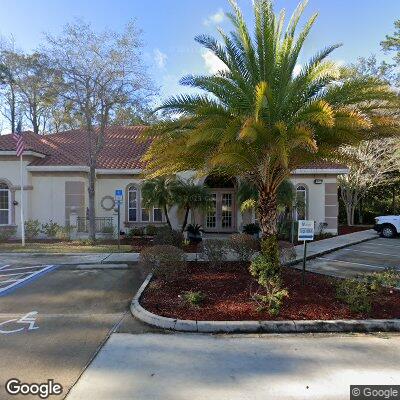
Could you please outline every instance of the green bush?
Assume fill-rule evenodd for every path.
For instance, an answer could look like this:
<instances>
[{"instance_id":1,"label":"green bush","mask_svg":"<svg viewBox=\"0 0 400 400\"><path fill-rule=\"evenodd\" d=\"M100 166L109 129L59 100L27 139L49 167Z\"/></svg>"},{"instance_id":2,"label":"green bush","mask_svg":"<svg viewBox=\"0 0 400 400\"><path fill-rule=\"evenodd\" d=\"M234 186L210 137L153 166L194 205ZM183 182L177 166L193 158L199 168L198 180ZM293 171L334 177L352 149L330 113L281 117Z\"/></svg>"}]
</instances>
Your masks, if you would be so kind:
<instances>
[{"instance_id":1,"label":"green bush","mask_svg":"<svg viewBox=\"0 0 400 400\"><path fill-rule=\"evenodd\" d=\"M41 231L41 225L39 221L37 220L27 220L24 225L25 227L25 234L28 240L29 239L33 239L38 237Z\"/></svg>"},{"instance_id":2,"label":"green bush","mask_svg":"<svg viewBox=\"0 0 400 400\"><path fill-rule=\"evenodd\" d=\"M249 270L252 276L256 279L260 286L264 288L265 292L264 294L257 293L252 296L254 301L258 304L258 311L267 308L269 313L273 316L275 316L279 314L284 298L288 297L288 293L287 289L283 288L283 283L275 264L268 258L264 254L260 254L252 260Z\"/></svg>"},{"instance_id":3,"label":"green bush","mask_svg":"<svg viewBox=\"0 0 400 400\"><path fill-rule=\"evenodd\" d=\"M188 304L194 307L198 307L202 304L205 299L205 295L200 291L187 291L183 293L183 300Z\"/></svg>"},{"instance_id":4,"label":"green bush","mask_svg":"<svg viewBox=\"0 0 400 400\"><path fill-rule=\"evenodd\" d=\"M61 228L61 226L57 223L50 220L48 223L42 224L42 233L43 233L49 238L55 238Z\"/></svg>"},{"instance_id":5,"label":"green bush","mask_svg":"<svg viewBox=\"0 0 400 400\"><path fill-rule=\"evenodd\" d=\"M60 226L60 228L57 234L57 237L62 240L65 241L69 241L71 240L71 236L73 229L74 228L70 225L63 226L65 227Z\"/></svg>"},{"instance_id":6,"label":"green bush","mask_svg":"<svg viewBox=\"0 0 400 400\"><path fill-rule=\"evenodd\" d=\"M227 251L228 245L226 240L220 239L207 239L202 242L200 247L200 251L202 258L209 261L213 265L217 267L221 267L223 263L227 258Z\"/></svg>"},{"instance_id":7,"label":"green bush","mask_svg":"<svg viewBox=\"0 0 400 400\"><path fill-rule=\"evenodd\" d=\"M159 228L157 226L149 224L148 226L147 224L145 231L146 229L146 235L153 236L155 236Z\"/></svg>"},{"instance_id":8,"label":"green bush","mask_svg":"<svg viewBox=\"0 0 400 400\"><path fill-rule=\"evenodd\" d=\"M381 292L385 287L398 287L400 284L400 272L393 268L386 268L382 271L373 273L367 276L366 280L372 292L377 293Z\"/></svg>"},{"instance_id":9,"label":"green bush","mask_svg":"<svg viewBox=\"0 0 400 400\"><path fill-rule=\"evenodd\" d=\"M144 236L144 227L135 227L131 228L126 236L127 239L131 239L136 236Z\"/></svg>"},{"instance_id":10,"label":"green bush","mask_svg":"<svg viewBox=\"0 0 400 400\"><path fill-rule=\"evenodd\" d=\"M261 243L261 252L268 260L269 264L274 267L276 275L280 273L280 268L281 264L280 259L280 252L278 240L275 236L270 236L268 237L262 238Z\"/></svg>"},{"instance_id":11,"label":"green bush","mask_svg":"<svg viewBox=\"0 0 400 400\"><path fill-rule=\"evenodd\" d=\"M156 275L162 279L169 281L177 277L178 275L186 265L186 254L179 248L169 245L155 245L155 246L144 248L140 254L140 260L144 265L146 267L152 268Z\"/></svg>"},{"instance_id":12,"label":"green bush","mask_svg":"<svg viewBox=\"0 0 400 400\"><path fill-rule=\"evenodd\" d=\"M6 242L12 237L16 235L17 229L16 227L12 226L11 227L7 226L5 227L1 227L0 230L0 243L2 243Z\"/></svg>"},{"instance_id":13,"label":"green bush","mask_svg":"<svg viewBox=\"0 0 400 400\"><path fill-rule=\"evenodd\" d=\"M163 228L159 228L153 240L154 244L157 245L169 245L177 247L182 247L182 246L184 242L184 237L182 232L176 230L172 230L168 227L161 227Z\"/></svg>"},{"instance_id":14,"label":"green bush","mask_svg":"<svg viewBox=\"0 0 400 400\"><path fill-rule=\"evenodd\" d=\"M361 281L357 279L344 279L337 284L336 291L336 295L339 300L347 304L352 312L357 313L370 313L372 305L371 296L372 294L370 286L367 282Z\"/></svg>"},{"instance_id":15,"label":"green bush","mask_svg":"<svg viewBox=\"0 0 400 400\"><path fill-rule=\"evenodd\" d=\"M251 235L247 234L232 234L229 239L229 246L236 254L241 262L246 262L250 261L252 257L259 249L259 241Z\"/></svg>"},{"instance_id":16,"label":"green bush","mask_svg":"<svg viewBox=\"0 0 400 400\"><path fill-rule=\"evenodd\" d=\"M114 234L115 229L114 228L112 225L106 225L102 227L101 232L101 233L106 234Z\"/></svg>"}]
</instances>

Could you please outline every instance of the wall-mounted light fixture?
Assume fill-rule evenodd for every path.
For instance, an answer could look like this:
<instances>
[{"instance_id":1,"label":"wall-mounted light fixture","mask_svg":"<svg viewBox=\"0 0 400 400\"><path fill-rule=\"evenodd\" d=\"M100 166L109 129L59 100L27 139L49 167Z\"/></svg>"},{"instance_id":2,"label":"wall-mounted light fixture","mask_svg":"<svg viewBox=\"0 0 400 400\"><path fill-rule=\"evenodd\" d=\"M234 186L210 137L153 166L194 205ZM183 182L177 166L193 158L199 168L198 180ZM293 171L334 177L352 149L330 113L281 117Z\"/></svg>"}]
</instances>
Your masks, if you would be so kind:
<instances>
[{"instance_id":1,"label":"wall-mounted light fixture","mask_svg":"<svg viewBox=\"0 0 400 400\"><path fill-rule=\"evenodd\" d=\"M18 201L14 200L13 203L14 206L17 206L19 204Z\"/></svg>"},{"instance_id":2,"label":"wall-mounted light fixture","mask_svg":"<svg viewBox=\"0 0 400 400\"><path fill-rule=\"evenodd\" d=\"M314 179L314 183L317 184L322 184L323 183L323 179Z\"/></svg>"}]
</instances>

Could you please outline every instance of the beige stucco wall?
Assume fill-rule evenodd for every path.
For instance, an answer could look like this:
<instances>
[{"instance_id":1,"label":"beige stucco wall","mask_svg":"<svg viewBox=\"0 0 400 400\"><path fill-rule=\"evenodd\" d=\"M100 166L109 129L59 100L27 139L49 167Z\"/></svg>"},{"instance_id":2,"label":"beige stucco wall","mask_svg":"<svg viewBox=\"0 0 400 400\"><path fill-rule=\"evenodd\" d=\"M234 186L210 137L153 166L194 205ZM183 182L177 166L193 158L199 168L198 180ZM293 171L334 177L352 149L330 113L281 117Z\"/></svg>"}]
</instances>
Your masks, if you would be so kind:
<instances>
[{"instance_id":1,"label":"beige stucco wall","mask_svg":"<svg viewBox=\"0 0 400 400\"><path fill-rule=\"evenodd\" d=\"M72 181L85 182L85 205L88 205L87 192L87 177L86 173L72 172L28 172L25 166L32 161L27 158L24 162L24 184L25 219L37 219L43 223L48 222L50 219L62 225L65 225L65 183ZM336 175L317 174L315 175L298 175L292 176L291 181L295 186L302 184L307 187L308 207L308 219L316 220L316 228L323 222L328 222L327 232L337 233L337 196L335 200ZM115 189L124 189L124 201L121 207L121 228L125 230L126 214L126 191L130 184L135 184L139 189L141 182L140 177L136 175L106 175L98 174L96 185L96 216L101 217L110 217L115 214L114 210L105 210L101 205L102 199L107 196L114 197ZM12 196L19 204L12 207L13 222L19 226L19 218L21 191L19 186L20 176L19 161L14 157L5 157L0 157L0 180L5 180L11 184ZM183 213L174 206L169 213L173 227L178 228L183 220ZM241 230L243 223L248 223L254 219L254 214L243 216L237 208L237 229ZM202 216L192 216L189 220L202 224L204 223ZM193 171L181 175L186 179L194 175ZM322 184L315 184L314 179L323 179ZM203 179L197 181L202 184Z\"/></svg>"}]
</instances>

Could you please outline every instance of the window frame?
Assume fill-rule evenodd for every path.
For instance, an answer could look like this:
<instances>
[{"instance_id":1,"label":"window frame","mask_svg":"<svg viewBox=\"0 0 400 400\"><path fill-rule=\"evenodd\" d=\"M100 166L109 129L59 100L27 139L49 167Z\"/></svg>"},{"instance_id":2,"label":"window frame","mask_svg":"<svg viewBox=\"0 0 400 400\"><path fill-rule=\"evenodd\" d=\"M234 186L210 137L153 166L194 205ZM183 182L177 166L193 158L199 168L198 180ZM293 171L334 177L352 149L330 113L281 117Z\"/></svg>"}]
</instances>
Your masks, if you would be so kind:
<instances>
[{"instance_id":1,"label":"window frame","mask_svg":"<svg viewBox=\"0 0 400 400\"><path fill-rule=\"evenodd\" d=\"M304 183L300 183L296 185L296 221L300 220L299 219L299 213L297 207L297 197L299 193L304 193L304 219L307 220L308 218L308 189L307 185L303 184Z\"/></svg>"},{"instance_id":2,"label":"window frame","mask_svg":"<svg viewBox=\"0 0 400 400\"><path fill-rule=\"evenodd\" d=\"M138 187L134 184L132 184L128 186L127 191L127 222L130 223L137 223L139 220L139 213L140 205L139 201L140 197L140 191ZM131 201L130 197L134 191L136 195L135 199L136 205L136 207L131 207ZM135 220L131 220L130 217L130 210L136 210L136 213Z\"/></svg>"},{"instance_id":3,"label":"window frame","mask_svg":"<svg viewBox=\"0 0 400 400\"><path fill-rule=\"evenodd\" d=\"M3 181L0 181L0 185L3 185L7 188L1 188L0 186L0 192L6 192L7 194L8 209L0 209L0 211L7 211L7 223L5 224L1 224L0 222L0 226L7 226L11 225L11 214L12 210L11 197L11 192L10 187L8 183Z\"/></svg>"}]
</instances>

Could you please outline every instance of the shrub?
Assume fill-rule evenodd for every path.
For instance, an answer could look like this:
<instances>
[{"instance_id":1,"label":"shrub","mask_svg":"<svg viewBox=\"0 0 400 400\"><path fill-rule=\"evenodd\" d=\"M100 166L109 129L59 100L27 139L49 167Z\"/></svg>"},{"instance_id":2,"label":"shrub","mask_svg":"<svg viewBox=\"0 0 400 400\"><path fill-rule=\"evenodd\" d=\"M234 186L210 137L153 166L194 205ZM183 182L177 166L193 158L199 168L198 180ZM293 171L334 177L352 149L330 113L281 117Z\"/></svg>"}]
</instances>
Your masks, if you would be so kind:
<instances>
[{"instance_id":1,"label":"shrub","mask_svg":"<svg viewBox=\"0 0 400 400\"><path fill-rule=\"evenodd\" d=\"M201 245L200 250L202 258L208 260L212 264L217 267L221 267L222 263L227 260L227 241L220 239L208 239L203 241Z\"/></svg>"},{"instance_id":2,"label":"shrub","mask_svg":"<svg viewBox=\"0 0 400 400\"><path fill-rule=\"evenodd\" d=\"M174 230L172 230L168 227L161 227L163 228L159 228L153 240L155 245L169 245L177 247L182 247L184 241L184 237L182 232Z\"/></svg>"},{"instance_id":3,"label":"shrub","mask_svg":"<svg viewBox=\"0 0 400 400\"><path fill-rule=\"evenodd\" d=\"M126 236L127 239L131 239L136 236L140 236L140 237L144 235L144 228L142 227L134 227L132 228L131 228Z\"/></svg>"},{"instance_id":4,"label":"shrub","mask_svg":"<svg viewBox=\"0 0 400 400\"><path fill-rule=\"evenodd\" d=\"M352 278L354 279L347 279L343 280L337 284L336 291L336 295L339 300L347 304L352 312L359 313L369 313L371 310L371 296L372 292L368 283Z\"/></svg>"},{"instance_id":5,"label":"shrub","mask_svg":"<svg viewBox=\"0 0 400 400\"><path fill-rule=\"evenodd\" d=\"M396 287L400 285L400 272L393 268L386 268L382 271L373 273L367 276L366 280L370 288L373 293L378 293L382 291L386 287Z\"/></svg>"},{"instance_id":6,"label":"shrub","mask_svg":"<svg viewBox=\"0 0 400 400\"><path fill-rule=\"evenodd\" d=\"M25 227L25 234L28 240L29 239L32 239L37 238L41 230L41 226L39 221L37 220L27 220L24 225Z\"/></svg>"},{"instance_id":7,"label":"shrub","mask_svg":"<svg viewBox=\"0 0 400 400\"><path fill-rule=\"evenodd\" d=\"M0 230L0 243L8 241L11 237L15 236L16 232L17 232L17 228L13 226L12 227L8 227L8 226L6 227L1 227Z\"/></svg>"},{"instance_id":8,"label":"shrub","mask_svg":"<svg viewBox=\"0 0 400 400\"><path fill-rule=\"evenodd\" d=\"M250 235L254 235L259 233L260 232L260 228L258 224L252 223L250 223L243 226L243 233L249 234Z\"/></svg>"},{"instance_id":9,"label":"shrub","mask_svg":"<svg viewBox=\"0 0 400 400\"><path fill-rule=\"evenodd\" d=\"M281 267L280 258L280 252L278 240L275 236L272 236L261 239L261 253L268 259L268 263L274 267L276 274L280 273L280 265Z\"/></svg>"},{"instance_id":10,"label":"shrub","mask_svg":"<svg viewBox=\"0 0 400 400\"><path fill-rule=\"evenodd\" d=\"M146 226L146 235L153 236L155 236L159 228L158 228L154 225L153 225L150 224Z\"/></svg>"},{"instance_id":11,"label":"shrub","mask_svg":"<svg viewBox=\"0 0 400 400\"><path fill-rule=\"evenodd\" d=\"M106 225L102 227L101 232L101 233L106 234L114 234L115 229L114 228L112 225Z\"/></svg>"},{"instance_id":12,"label":"shrub","mask_svg":"<svg viewBox=\"0 0 400 400\"><path fill-rule=\"evenodd\" d=\"M288 297L288 291L282 287L282 280L277 269L275 264L268 258L264 254L260 254L252 261L249 269L251 274L264 289L266 294L261 294L257 293L252 296L254 300L258 303L258 309L261 310L266 307L271 315L275 316L279 314L282 304L284 298Z\"/></svg>"},{"instance_id":13,"label":"shrub","mask_svg":"<svg viewBox=\"0 0 400 400\"><path fill-rule=\"evenodd\" d=\"M236 253L238 257L241 262L246 262L250 261L252 257L259 249L259 241L252 236L248 234L232 234L229 240L229 247Z\"/></svg>"},{"instance_id":14,"label":"shrub","mask_svg":"<svg viewBox=\"0 0 400 400\"><path fill-rule=\"evenodd\" d=\"M205 295L200 291L187 291L183 293L183 300L188 304L194 307L199 307L203 302L205 298Z\"/></svg>"},{"instance_id":15,"label":"shrub","mask_svg":"<svg viewBox=\"0 0 400 400\"><path fill-rule=\"evenodd\" d=\"M182 250L174 246L168 245L157 245L143 249L140 255L140 261L147 267L152 268L156 275L161 278L168 281L176 277L186 264L186 255Z\"/></svg>"},{"instance_id":16,"label":"shrub","mask_svg":"<svg viewBox=\"0 0 400 400\"><path fill-rule=\"evenodd\" d=\"M51 219L48 223L44 224L42 224L42 233L44 233L48 238L52 238L56 237L59 230L60 230L61 226L55 222L54 223Z\"/></svg>"},{"instance_id":17,"label":"shrub","mask_svg":"<svg viewBox=\"0 0 400 400\"><path fill-rule=\"evenodd\" d=\"M71 225L67 225L63 227L60 226L60 228L57 234L57 237L65 241L70 241L71 239L71 235L73 228Z\"/></svg>"}]
</instances>

